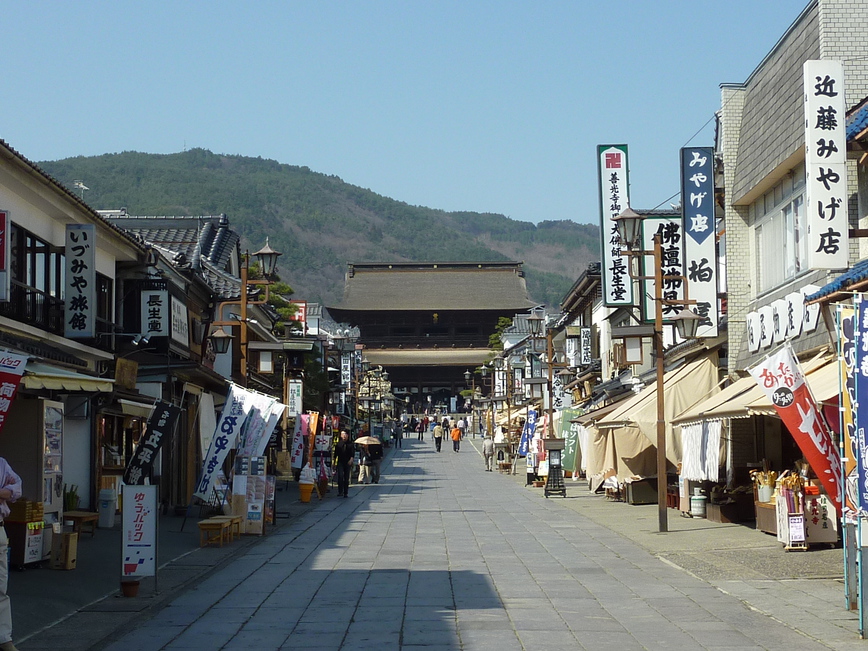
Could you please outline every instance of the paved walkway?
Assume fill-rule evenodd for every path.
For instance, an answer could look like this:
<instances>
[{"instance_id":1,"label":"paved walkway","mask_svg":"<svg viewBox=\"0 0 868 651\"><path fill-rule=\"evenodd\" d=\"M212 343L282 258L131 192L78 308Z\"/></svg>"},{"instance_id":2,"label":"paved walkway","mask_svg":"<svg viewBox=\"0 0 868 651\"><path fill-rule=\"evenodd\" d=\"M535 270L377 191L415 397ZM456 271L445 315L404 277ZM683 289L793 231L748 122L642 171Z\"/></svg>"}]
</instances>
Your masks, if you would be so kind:
<instances>
[{"instance_id":1,"label":"paved walkway","mask_svg":"<svg viewBox=\"0 0 868 651\"><path fill-rule=\"evenodd\" d=\"M330 498L251 548L159 611L148 615L105 647L117 651L156 649L416 649L437 650L586 649L816 649L865 647L852 632L853 616L826 603L834 594L785 607L789 618L773 618L745 605L742 595L727 594L713 584L662 559L668 554L683 554L682 545L672 541L696 535L721 539L727 536L676 532L641 540L645 527L639 519L635 541L581 513L599 508L615 521L657 514L642 507L606 503L577 486L572 497L543 499L540 491L523 487L523 477L486 473L470 440L458 454L446 449L438 455L430 442L405 441L404 449L392 452L379 485L351 487L349 499ZM796 630L801 614L821 606L837 613L845 623L815 630ZM737 580L747 592L752 580L767 580L774 594L786 581L754 578ZM648 541L663 540L664 553L656 553ZM760 537L757 532L730 525L727 529ZM701 531L711 523L686 521Z\"/></svg>"}]
</instances>

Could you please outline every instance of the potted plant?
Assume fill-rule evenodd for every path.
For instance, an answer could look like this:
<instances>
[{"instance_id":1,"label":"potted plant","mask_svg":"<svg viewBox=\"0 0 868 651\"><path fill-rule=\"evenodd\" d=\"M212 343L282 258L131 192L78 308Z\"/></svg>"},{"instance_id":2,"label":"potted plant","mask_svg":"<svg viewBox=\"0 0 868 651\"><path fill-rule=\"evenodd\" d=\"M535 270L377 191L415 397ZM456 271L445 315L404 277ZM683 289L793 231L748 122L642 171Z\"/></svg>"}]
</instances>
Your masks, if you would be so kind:
<instances>
[{"instance_id":1,"label":"potted plant","mask_svg":"<svg viewBox=\"0 0 868 651\"><path fill-rule=\"evenodd\" d=\"M124 597L136 597L138 594L140 583L139 579L134 577L121 578L121 592Z\"/></svg>"},{"instance_id":2,"label":"potted plant","mask_svg":"<svg viewBox=\"0 0 868 651\"><path fill-rule=\"evenodd\" d=\"M64 484L63 491L63 507L64 511L77 511L80 505L80 498L77 492L77 485L70 485Z\"/></svg>"}]
</instances>

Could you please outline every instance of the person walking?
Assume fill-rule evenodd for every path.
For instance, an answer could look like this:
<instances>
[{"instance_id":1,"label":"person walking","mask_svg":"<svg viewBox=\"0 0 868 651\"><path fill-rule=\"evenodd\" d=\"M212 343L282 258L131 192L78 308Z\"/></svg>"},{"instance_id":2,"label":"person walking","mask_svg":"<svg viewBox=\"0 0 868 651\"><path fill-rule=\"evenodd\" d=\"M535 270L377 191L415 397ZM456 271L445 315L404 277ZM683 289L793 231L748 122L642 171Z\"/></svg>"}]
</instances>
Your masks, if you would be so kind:
<instances>
[{"instance_id":1,"label":"person walking","mask_svg":"<svg viewBox=\"0 0 868 651\"><path fill-rule=\"evenodd\" d=\"M441 452L442 441L444 433L443 427L439 423L435 425L433 432L433 436L436 450L438 453Z\"/></svg>"},{"instance_id":2,"label":"person walking","mask_svg":"<svg viewBox=\"0 0 868 651\"><path fill-rule=\"evenodd\" d=\"M428 428L429 419L427 415L422 418L421 425L419 431L419 440L424 440L424 434Z\"/></svg>"},{"instance_id":3,"label":"person walking","mask_svg":"<svg viewBox=\"0 0 868 651\"><path fill-rule=\"evenodd\" d=\"M348 497L348 490L355 452L354 445L349 439L348 432L342 429L339 440L335 447L335 455L338 489L338 495L345 498Z\"/></svg>"},{"instance_id":4,"label":"person walking","mask_svg":"<svg viewBox=\"0 0 868 651\"><path fill-rule=\"evenodd\" d=\"M399 421L394 428L394 435L396 443L396 448L402 448L402 444L404 431L404 421Z\"/></svg>"},{"instance_id":5,"label":"person walking","mask_svg":"<svg viewBox=\"0 0 868 651\"><path fill-rule=\"evenodd\" d=\"M369 445L369 455L371 479L373 484L378 484L380 479L380 467L384 456L383 445Z\"/></svg>"},{"instance_id":6,"label":"person walking","mask_svg":"<svg viewBox=\"0 0 868 651\"><path fill-rule=\"evenodd\" d=\"M456 424L459 429L461 430L461 435L463 439L467 433L466 428L466 423L463 417L459 417Z\"/></svg>"},{"instance_id":7,"label":"person walking","mask_svg":"<svg viewBox=\"0 0 868 651\"><path fill-rule=\"evenodd\" d=\"M10 513L9 503L14 502L22 496L22 480L12 469L8 462L0 456L0 511L0 651L17 651L12 641L12 618L10 598L7 593L8 579L8 538L2 522Z\"/></svg>"},{"instance_id":8,"label":"person walking","mask_svg":"<svg viewBox=\"0 0 868 651\"><path fill-rule=\"evenodd\" d=\"M370 450L368 445L361 445L360 458L360 469L358 479L358 483L363 484L370 484L371 480L371 471Z\"/></svg>"},{"instance_id":9,"label":"person walking","mask_svg":"<svg viewBox=\"0 0 868 651\"><path fill-rule=\"evenodd\" d=\"M460 448L461 434L461 430L456 426L452 428L450 435L453 443L453 452L459 452Z\"/></svg>"},{"instance_id":10,"label":"person walking","mask_svg":"<svg viewBox=\"0 0 868 651\"><path fill-rule=\"evenodd\" d=\"M492 471L494 452L494 444L493 440L490 436L486 436L483 441L482 448L486 471Z\"/></svg>"}]
</instances>

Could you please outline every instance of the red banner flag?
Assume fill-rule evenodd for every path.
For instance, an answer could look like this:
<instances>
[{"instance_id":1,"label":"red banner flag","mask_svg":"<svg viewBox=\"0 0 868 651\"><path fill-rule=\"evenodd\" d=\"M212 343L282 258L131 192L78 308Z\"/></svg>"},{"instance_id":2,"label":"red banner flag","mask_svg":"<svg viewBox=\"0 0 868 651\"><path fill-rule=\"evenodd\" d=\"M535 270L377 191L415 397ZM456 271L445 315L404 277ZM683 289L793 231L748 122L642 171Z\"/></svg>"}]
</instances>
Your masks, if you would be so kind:
<instances>
[{"instance_id":1,"label":"red banner flag","mask_svg":"<svg viewBox=\"0 0 868 651\"><path fill-rule=\"evenodd\" d=\"M28 356L4 352L0 352L0 430L5 423L7 413L14 399L28 360Z\"/></svg>"},{"instance_id":2,"label":"red banner flag","mask_svg":"<svg viewBox=\"0 0 868 651\"><path fill-rule=\"evenodd\" d=\"M789 346L785 346L748 370L772 402L780 417L819 479L840 514L841 507L842 466L838 449L833 443L825 422L814 401L804 376Z\"/></svg>"}]
</instances>

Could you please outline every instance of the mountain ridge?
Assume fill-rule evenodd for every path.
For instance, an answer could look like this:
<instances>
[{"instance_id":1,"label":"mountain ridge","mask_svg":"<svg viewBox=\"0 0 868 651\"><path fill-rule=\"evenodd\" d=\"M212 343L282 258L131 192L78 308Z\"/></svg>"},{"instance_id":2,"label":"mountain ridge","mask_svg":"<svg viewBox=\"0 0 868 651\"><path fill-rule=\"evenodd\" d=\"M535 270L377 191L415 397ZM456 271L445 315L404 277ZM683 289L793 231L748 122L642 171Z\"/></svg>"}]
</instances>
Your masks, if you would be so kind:
<instances>
[{"instance_id":1,"label":"mountain ridge","mask_svg":"<svg viewBox=\"0 0 868 651\"><path fill-rule=\"evenodd\" d=\"M296 297L331 305L341 302L347 262L407 261L523 261L530 295L536 301L556 306L588 263L599 259L598 226L566 220L525 223L499 214L443 210L407 204L345 182L338 177L260 157L217 154L202 148L171 154L131 152L74 157L37 163L45 171L75 193L74 180L81 179L89 187L85 202L99 210L126 208L130 215L201 215L225 213L251 251L260 247L268 236L271 246L284 254L280 259L280 276L294 288Z\"/></svg>"}]
</instances>

